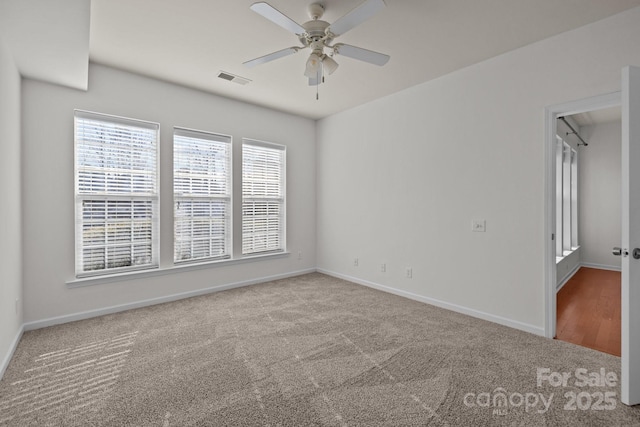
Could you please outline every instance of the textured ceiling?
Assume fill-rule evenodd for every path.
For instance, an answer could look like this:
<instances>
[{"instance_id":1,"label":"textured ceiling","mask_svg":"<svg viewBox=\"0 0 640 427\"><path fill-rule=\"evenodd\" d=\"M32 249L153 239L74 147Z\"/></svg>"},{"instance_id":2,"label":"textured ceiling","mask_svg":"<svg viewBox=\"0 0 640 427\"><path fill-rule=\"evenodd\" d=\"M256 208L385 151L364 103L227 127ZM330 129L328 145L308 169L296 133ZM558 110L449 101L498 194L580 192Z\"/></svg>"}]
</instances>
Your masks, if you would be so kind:
<instances>
[{"instance_id":1,"label":"textured ceiling","mask_svg":"<svg viewBox=\"0 0 640 427\"><path fill-rule=\"evenodd\" d=\"M539 40L604 18L640 4L640 0L387 0L387 7L371 19L335 40L391 55L391 60L385 66L379 67L341 56L335 58L340 66L319 88L319 100L316 100L316 87L309 87L303 73L308 50L250 69L242 65L244 61L298 44L296 37L249 9L254 0L92 0L90 57L93 61L221 95L316 119L324 117L387 95ZM296 0L268 0L270 4L299 23L307 22L307 3ZM323 20L332 22L358 5L361 0L322 0L326 10ZM216 77L221 70L250 79L250 83L243 86Z\"/></svg>"}]
</instances>

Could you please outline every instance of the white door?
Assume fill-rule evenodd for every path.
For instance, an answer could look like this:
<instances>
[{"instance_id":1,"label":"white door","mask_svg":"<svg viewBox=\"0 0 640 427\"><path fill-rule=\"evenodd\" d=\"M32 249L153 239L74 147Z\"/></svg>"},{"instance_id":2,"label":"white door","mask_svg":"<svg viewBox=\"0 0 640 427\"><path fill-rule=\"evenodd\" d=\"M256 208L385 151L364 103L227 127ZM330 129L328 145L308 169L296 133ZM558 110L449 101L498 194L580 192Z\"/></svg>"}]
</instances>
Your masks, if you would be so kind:
<instances>
[{"instance_id":1,"label":"white door","mask_svg":"<svg viewBox=\"0 0 640 427\"><path fill-rule=\"evenodd\" d=\"M625 67L622 72L622 216L622 308L621 395L621 400L624 404L633 405L640 403L640 249L634 250L640 247L640 67Z\"/></svg>"}]
</instances>

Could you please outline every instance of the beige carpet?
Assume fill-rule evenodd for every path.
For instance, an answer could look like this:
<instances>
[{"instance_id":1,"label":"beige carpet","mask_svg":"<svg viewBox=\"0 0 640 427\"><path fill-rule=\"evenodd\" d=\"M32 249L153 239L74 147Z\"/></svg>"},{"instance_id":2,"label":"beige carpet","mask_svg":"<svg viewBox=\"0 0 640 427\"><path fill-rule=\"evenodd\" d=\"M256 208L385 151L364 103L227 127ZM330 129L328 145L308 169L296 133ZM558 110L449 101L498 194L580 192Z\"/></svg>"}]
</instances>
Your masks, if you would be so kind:
<instances>
[{"instance_id":1,"label":"beige carpet","mask_svg":"<svg viewBox=\"0 0 640 427\"><path fill-rule=\"evenodd\" d=\"M0 425L15 426L281 426L563 426L601 426L640 425L640 409L626 407L619 402L619 358L563 342L546 339L384 293L319 274L310 275L237 289L25 333L0 386ZM581 384L584 375L592 384Z\"/></svg>"}]
</instances>

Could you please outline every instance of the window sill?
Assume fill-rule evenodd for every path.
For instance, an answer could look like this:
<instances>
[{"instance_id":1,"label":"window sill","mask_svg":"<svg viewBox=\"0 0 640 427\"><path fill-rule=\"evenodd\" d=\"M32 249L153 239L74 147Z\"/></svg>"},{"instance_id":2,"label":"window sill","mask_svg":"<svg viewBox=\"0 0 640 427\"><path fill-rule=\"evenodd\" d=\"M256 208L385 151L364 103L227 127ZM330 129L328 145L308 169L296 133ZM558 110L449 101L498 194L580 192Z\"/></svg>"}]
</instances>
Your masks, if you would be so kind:
<instances>
[{"instance_id":1,"label":"window sill","mask_svg":"<svg viewBox=\"0 0 640 427\"><path fill-rule=\"evenodd\" d=\"M556 264L560 263L563 260L567 257L575 252L580 249L580 246L576 246L578 247L572 247L571 250L567 250L563 251L563 255L561 256L556 256Z\"/></svg>"},{"instance_id":2,"label":"window sill","mask_svg":"<svg viewBox=\"0 0 640 427\"><path fill-rule=\"evenodd\" d=\"M247 256L242 258L218 260L205 262L199 262L175 264L168 267L162 267L151 269L99 276L86 277L73 279L66 282L67 288L74 288L97 285L122 281L140 279L150 277L180 273L188 271L220 267L257 261L268 260L288 257L291 252L280 252L261 255Z\"/></svg>"}]
</instances>

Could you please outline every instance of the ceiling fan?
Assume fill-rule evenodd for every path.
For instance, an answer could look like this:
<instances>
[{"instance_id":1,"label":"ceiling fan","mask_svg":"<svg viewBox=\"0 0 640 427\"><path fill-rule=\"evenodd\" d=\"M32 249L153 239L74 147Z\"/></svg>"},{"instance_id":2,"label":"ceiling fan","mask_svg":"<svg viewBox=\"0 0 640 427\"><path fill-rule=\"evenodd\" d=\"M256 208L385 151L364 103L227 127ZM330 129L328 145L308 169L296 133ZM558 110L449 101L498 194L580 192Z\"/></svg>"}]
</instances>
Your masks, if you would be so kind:
<instances>
[{"instance_id":1,"label":"ceiling fan","mask_svg":"<svg viewBox=\"0 0 640 427\"><path fill-rule=\"evenodd\" d=\"M381 66L387 63L390 57L387 55L343 43L331 44L335 38L342 35L370 18L386 6L383 0L366 0L357 7L331 24L320 19L324 12L324 6L319 3L313 3L307 8L311 20L300 25L264 1L255 3L249 8L276 24L295 34L302 45L287 48L244 62L246 66L251 67L278 59L298 52L303 49L309 48L311 52L307 61L304 75L308 77L310 86L319 85L324 79L324 71L331 75L338 67L338 63L332 57L336 55L341 55L373 64ZM328 54L324 53L326 47Z\"/></svg>"}]
</instances>

